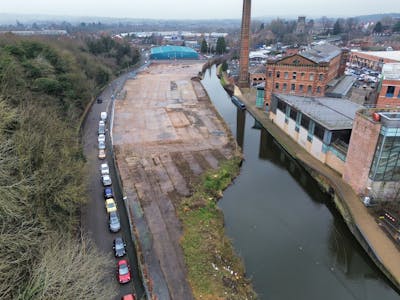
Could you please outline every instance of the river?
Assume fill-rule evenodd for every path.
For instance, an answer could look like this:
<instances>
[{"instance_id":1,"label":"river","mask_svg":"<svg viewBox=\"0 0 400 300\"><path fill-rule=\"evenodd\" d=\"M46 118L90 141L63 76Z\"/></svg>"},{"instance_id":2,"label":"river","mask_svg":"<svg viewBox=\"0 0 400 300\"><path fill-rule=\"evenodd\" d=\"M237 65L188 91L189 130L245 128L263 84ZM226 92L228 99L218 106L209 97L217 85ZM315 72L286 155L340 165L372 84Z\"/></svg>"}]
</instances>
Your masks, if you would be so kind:
<instances>
[{"instance_id":1,"label":"river","mask_svg":"<svg viewBox=\"0 0 400 300\"><path fill-rule=\"evenodd\" d=\"M350 232L328 196L321 191L313 178L287 154L265 129L261 129L249 113L237 109L232 103L229 96L221 86L215 74L215 66L206 71L202 82L215 106L228 125L242 147L245 159L242 166L240 174L226 191L219 203L225 218L226 234L232 239L235 250L243 259L248 277L252 280L255 290L261 299L276 300L297 299L351 300L400 299L399 295L390 283L367 255Z\"/></svg>"}]
</instances>

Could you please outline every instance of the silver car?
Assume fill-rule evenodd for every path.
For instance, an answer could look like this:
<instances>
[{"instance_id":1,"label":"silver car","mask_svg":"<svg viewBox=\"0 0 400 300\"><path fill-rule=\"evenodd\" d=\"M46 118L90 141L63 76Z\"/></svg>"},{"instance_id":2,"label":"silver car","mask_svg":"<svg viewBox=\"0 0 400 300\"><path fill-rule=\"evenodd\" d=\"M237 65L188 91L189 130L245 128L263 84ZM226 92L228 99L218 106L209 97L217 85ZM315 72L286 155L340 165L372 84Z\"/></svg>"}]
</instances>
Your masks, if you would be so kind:
<instances>
[{"instance_id":1,"label":"silver car","mask_svg":"<svg viewBox=\"0 0 400 300\"><path fill-rule=\"evenodd\" d=\"M121 229L119 217L117 213L118 212L112 212L110 213L109 214L109 228L111 232L117 232Z\"/></svg>"},{"instance_id":2,"label":"silver car","mask_svg":"<svg viewBox=\"0 0 400 300\"><path fill-rule=\"evenodd\" d=\"M111 177L108 175L105 175L101 176L101 178L103 186L111 186L112 184Z\"/></svg>"}]
</instances>

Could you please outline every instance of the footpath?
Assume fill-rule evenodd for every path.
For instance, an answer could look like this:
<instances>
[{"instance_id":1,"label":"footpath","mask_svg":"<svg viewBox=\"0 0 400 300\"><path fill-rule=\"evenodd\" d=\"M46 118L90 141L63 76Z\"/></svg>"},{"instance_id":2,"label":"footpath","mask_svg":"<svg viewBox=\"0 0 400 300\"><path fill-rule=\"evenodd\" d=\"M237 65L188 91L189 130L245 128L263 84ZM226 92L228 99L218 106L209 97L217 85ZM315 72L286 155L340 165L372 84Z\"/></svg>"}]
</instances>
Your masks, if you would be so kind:
<instances>
[{"instance_id":1,"label":"footpath","mask_svg":"<svg viewBox=\"0 0 400 300\"><path fill-rule=\"evenodd\" d=\"M396 247L393 242L379 226L372 215L368 211L359 198L349 185L342 179L341 175L312 156L303 148L287 135L277 126L270 120L265 112L255 106L255 94L246 89L241 90L235 86L234 95L238 97L244 102L249 113L262 124L265 129L278 141L287 152L301 163L310 171L314 177L322 178L329 186L333 188L335 195L335 203L351 231L366 251L376 264L398 289L400 289L400 252Z\"/></svg>"}]
</instances>

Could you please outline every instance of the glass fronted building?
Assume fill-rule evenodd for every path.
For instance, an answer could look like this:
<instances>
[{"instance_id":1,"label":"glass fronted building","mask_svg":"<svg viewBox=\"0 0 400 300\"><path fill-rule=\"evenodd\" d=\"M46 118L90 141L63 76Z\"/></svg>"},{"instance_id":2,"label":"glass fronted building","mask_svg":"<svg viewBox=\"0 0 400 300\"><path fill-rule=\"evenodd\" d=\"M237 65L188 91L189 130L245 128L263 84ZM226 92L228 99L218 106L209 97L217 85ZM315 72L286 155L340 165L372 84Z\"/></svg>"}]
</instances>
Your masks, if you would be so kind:
<instances>
[{"instance_id":1,"label":"glass fronted building","mask_svg":"<svg viewBox=\"0 0 400 300\"><path fill-rule=\"evenodd\" d=\"M382 126L380 132L369 176L372 181L400 181L400 113L386 112L384 113L380 113Z\"/></svg>"}]
</instances>

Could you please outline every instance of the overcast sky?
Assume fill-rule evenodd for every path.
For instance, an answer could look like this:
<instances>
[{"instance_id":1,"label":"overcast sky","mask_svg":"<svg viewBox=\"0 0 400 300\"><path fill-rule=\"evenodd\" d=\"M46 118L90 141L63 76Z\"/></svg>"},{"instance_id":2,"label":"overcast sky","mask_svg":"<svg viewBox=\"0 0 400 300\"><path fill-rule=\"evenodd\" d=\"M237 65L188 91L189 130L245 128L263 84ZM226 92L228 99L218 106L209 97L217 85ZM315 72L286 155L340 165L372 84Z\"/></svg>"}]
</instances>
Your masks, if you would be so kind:
<instances>
[{"instance_id":1,"label":"overcast sky","mask_svg":"<svg viewBox=\"0 0 400 300\"><path fill-rule=\"evenodd\" d=\"M92 16L107 17L130 18L175 19L220 19L241 18L242 0L135 0L12 0L0 0L1 13L35 14L48 15ZM366 14L400 12L400 0L252 0L252 16L256 17L265 16L292 16L303 15L311 17L326 16L353 16Z\"/></svg>"}]
</instances>

